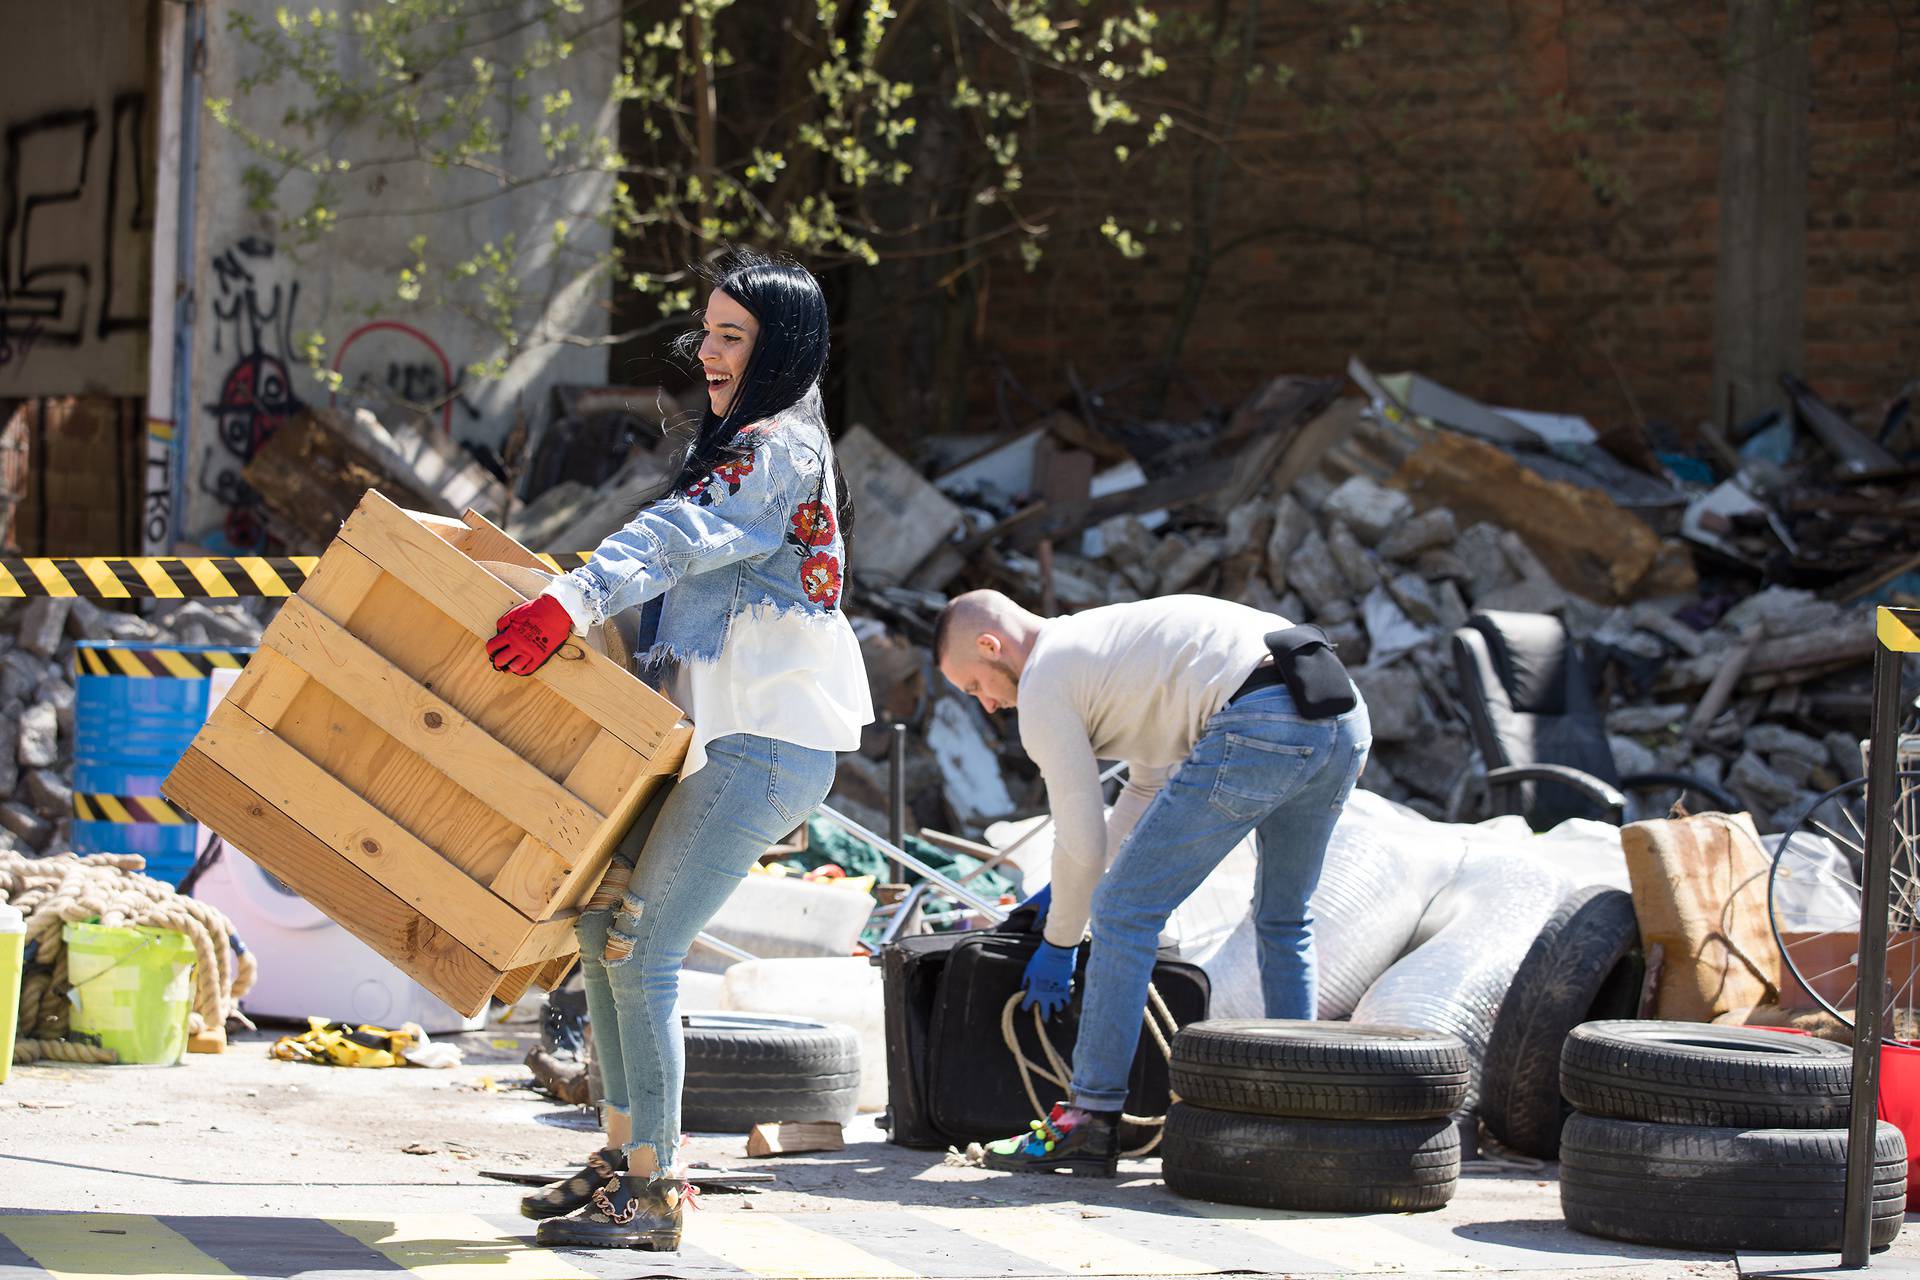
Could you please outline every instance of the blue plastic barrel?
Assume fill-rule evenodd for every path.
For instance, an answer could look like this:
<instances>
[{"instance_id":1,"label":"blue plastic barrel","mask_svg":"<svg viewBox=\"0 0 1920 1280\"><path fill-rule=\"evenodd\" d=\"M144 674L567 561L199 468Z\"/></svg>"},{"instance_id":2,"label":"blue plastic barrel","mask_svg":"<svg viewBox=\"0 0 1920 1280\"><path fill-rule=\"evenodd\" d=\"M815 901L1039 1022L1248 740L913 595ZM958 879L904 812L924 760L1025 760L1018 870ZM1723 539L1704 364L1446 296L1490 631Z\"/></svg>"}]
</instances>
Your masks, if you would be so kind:
<instances>
[{"instance_id":1,"label":"blue plastic barrel","mask_svg":"<svg viewBox=\"0 0 1920 1280\"><path fill-rule=\"evenodd\" d=\"M194 821L161 798L160 787L207 718L211 675L217 670L242 668L253 650L224 646L82 641L75 650L76 700L73 848L79 852L135 853L147 858L147 874L176 885L195 860L198 829Z\"/></svg>"}]
</instances>

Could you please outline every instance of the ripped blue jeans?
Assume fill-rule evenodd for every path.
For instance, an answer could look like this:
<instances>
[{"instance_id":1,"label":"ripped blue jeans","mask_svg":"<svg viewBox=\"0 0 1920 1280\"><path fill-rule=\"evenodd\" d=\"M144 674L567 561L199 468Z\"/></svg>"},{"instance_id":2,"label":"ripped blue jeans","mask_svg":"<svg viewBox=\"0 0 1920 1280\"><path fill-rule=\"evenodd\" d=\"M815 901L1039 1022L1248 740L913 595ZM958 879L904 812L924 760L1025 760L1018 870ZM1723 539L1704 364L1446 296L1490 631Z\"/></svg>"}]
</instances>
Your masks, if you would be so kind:
<instances>
[{"instance_id":1,"label":"ripped blue jeans","mask_svg":"<svg viewBox=\"0 0 1920 1280\"><path fill-rule=\"evenodd\" d=\"M577 923L584 983L607 1109L630 1117L632 1138L628 1152L649 1146L662 1170L676 1167L685 1061L677 1007L679 971L697 933L707 925L767 848L794 830L826 798L835 775L835 754L755 735L735 734L708 743L706 763L690 776L667 786L640 815L614 856L633 868L624 900L616 908L582 912ZM602 959L610 932L633 944L630 957L610 964Z\"/></svg>"}]
</instances>

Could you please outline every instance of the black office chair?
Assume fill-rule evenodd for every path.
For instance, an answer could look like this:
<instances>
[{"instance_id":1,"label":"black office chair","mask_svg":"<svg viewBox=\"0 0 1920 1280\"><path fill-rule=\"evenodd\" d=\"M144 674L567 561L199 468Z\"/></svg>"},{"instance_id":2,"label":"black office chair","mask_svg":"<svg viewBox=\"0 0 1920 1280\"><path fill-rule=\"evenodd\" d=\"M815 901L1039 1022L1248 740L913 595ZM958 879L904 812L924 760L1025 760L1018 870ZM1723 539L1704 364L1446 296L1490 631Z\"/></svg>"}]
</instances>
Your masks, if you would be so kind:
<instances>
[{"instance_id":1,"label":"black office chair","mask_svg":"<svg viewBox=\"0 0 1920 1280\"><path fill-rule=\"evenodd\" d=\"M1472 735L1487 768L1483 779L1455 794L1450 816L1466 817L1478 798L1488 814L1522 814L1535 831L1545 831L1565 819L1579 817L1618 823L1624 819L1627 792L1669 786L1703 797L1709 808L1735 813L1744 807L1722 788L1687 773L1655 772L1620 777L1611 752L1604 717L1595 702L1590 677L1578 648L1558 618L1548 615L1488 611L1474 614L1452 637L1452 649Z\"/></svg>"}]
</instances>

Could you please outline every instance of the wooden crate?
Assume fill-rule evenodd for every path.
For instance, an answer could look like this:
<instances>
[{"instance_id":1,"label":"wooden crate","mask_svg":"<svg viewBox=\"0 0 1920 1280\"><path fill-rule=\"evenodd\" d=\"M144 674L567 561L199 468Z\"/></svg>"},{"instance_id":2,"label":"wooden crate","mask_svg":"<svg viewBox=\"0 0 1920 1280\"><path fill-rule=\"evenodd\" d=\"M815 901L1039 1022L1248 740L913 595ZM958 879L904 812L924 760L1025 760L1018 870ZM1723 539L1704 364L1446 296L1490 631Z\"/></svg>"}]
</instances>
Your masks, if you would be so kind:
<instances>
[{"instance_id":1,"label":"wooden crate","mask_svg":"<svg viewBox=\"0 0 1920 1280\"><path fill-rule=\"evenodd\" d=\"M560 980L575 958L574 917L598 884L618 840L646 800L679 769L692 731L677 708L604 655L572 640L531 679L494 672L483 648L500 615L523 597L475 561L547 567L477 514L456 520L407 512L372 491L365 496L300 592L282 608L244 671L163 786L163 793L463 1014Z\"/></svg>"}]
</instances>

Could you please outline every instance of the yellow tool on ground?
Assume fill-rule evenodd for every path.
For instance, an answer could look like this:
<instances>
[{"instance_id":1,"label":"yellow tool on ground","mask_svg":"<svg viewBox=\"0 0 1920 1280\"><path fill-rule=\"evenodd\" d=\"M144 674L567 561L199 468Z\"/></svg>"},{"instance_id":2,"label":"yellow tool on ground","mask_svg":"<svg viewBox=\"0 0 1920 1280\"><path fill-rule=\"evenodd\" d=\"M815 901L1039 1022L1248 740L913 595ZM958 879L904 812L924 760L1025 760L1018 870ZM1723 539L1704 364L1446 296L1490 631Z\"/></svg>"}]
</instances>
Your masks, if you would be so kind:
<instances>
[{"instance_id":1,"label":"yellow tool on ground","mask_svg":"<svg viewBox=\"0 0 1920 1280\"><path fill-rule=\"evenodd\" d=\"M274 1044L270 1053L277 1059L343 1067L380 1068L407 1065L403 1055L410 1049L427 1041L426 1033L415 1023L406 1023L396 1031L370 1025L353 1026L311 1016L308 1031L295 1035L283 1037Z\"/></svg>"}]
</instances>

